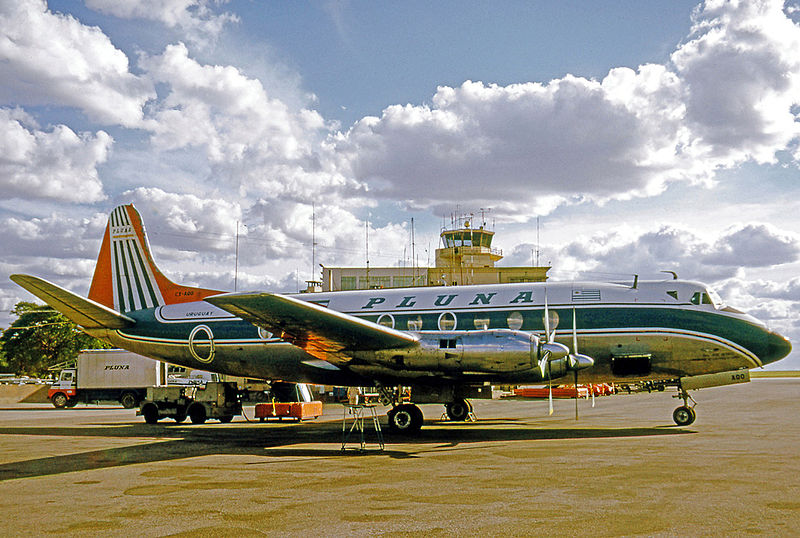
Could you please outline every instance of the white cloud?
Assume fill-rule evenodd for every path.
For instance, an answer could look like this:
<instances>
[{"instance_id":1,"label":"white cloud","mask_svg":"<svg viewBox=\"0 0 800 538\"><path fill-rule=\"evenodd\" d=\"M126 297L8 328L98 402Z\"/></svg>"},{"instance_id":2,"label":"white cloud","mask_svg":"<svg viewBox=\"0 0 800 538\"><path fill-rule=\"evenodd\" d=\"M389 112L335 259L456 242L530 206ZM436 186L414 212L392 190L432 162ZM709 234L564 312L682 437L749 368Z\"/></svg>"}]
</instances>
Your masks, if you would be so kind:
<instances>
[{"instance_id":1,"label":"white cloud","mask_svg":"<svg viewBox=\"0 0 800 538\"><path fill-rule=\"evenodd\" d=\"M719 0L709 0L696 13L692 39L677 49L671 58L686 89L686 122L698 140L698 155L726 166L748 159L761 163L774 161L776 151L784 148L799 134L797 120L791 109L799 101L800 85L800 28L783 12L783 0L769 0L726 2Z\"/></svg>"},{"instance_id":2,"label":"white cloud","mask_svg":"<svg viewBox=\"0 0 800 538\"><path fill-rule=\"evenodd\" d=\"M152 86L147 80L131 73L124 53L116 48L99 28L86 26L72 16L52 13L42 0L0 1L0 80L0 98L3 102L24 105L63 105L80 109L91 119L101 123L135 126L142 120L142 109L147 100L155 96Z\"/></svg>"},{"instance_id":3,"label":"white cloud","mask_svg":"<svg viewBox=\"0 0 800 538\"><path fill-rule=\"evenodd\" d=\"M129 19L134 18L157 21L170 28L177 28L183 31L188 39L194 43L205 45L208 40L215 40L226 24L238 21L237 17L229 12L217 13L213 6L225 3L218 0L126 0L121 2L117 0L85 0L86 5L91 9L117 17Z\"/></svg>"},{"instance_id":4,"label":"white cloud","mask_svg":"<svg viewBox=\"0 0 800 538\"><path fill-rule=\"evenodd\" d=\"M627 275L637 274L652 275L664 270L676 271L682 277L711 282L718 282L741 275L743 271L793 263L800 259L800 240L794 235L763 224L747 224L729 228L710 241L702 238L690 231L670 226L663 226L657 229L638 233L624 228L598 233L588 237L581 237L561 247L557 257L559 270L589 274L600 272L608 274ZM530 260L530 245L520 245L512 255L512 259Z\"/></svg>"},{"instance_id":5,"label":"white cloud","mask_svg":"<svg viewBox=\"0 0 800 538\"><path fill-rule=\"evenodd\" d=\"M49 131L39 130L30 116L20 110L0 108L0 194L5 198L51 199L79 203L94 202L104 199L103 187L98 175L97 166L106 161L113 139L101 130L94 134L86 133L77 134L65 125L57 125Z\"/></svg>"},{"instance_id":6,"label":"white cloud","mask_svg":"<svg viewBox=\"0 0 800 538\"><path fill-rule=\"evenodd\" d=\"M691 39L673 52L671 66L653 65L613 69L599 82L569 75L545 84L529 83L501 86L468 81L456 88L439 87L430 105L394 105L385 109L380 117L366 117L329 141L340 159L339 167L357 179L368 183L376 196L405 200L422 207L437 207L443 201L493 207L499 213L516 213L527 217L553 209L558 204L589 200L598 202L659 194L673 181L711 185L718 169L735 167L749 160L761 163L774 161L776 152L793 148L798 136L798 122L792 110L800 101L800 28L782 12L782 2L711 2L697 13Z\"/></svg>"},{"instance_id":7,"label":"white cloud","mask_svg":"<svg viewBox=\"0 0 800 538\"><path fill-rule=\"evenodd\" d=\"M152 243L160 244L161 253L169 255L170 251L178 250L204 253L215 252L233 252L236 222L241 220L241 208L237 202L214 196L201 197L193 194L179 194L167 192L156 188L141 187L124 193L119 198L127 203L133 203L140 211ZM152 240L155 235L159 236L156 242Z\"/></svg>"}]
</instances>

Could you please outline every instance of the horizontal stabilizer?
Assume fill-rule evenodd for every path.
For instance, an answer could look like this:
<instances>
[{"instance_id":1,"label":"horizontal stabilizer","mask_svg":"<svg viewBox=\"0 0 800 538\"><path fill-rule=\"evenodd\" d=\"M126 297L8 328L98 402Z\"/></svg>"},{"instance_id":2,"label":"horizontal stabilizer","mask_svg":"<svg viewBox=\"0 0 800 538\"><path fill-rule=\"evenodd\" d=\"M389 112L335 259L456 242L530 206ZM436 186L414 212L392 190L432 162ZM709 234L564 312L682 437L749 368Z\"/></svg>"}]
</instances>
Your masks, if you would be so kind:
<instances>
[{"instance_id":1,"label":"horizontal stabilizer","mask_svg":"<svg viewBox=\"0 0 800 538\"><path fill-rule=\"evenodd\" d=\"M371 351L412 346L419 342L413 335L314 304L283 295L270 293L230 293L205 298L204 300L270 332L320 358L327 360L335 359L337 355L344 359L351 351Z\"/></svg>"},{"instance_id":2,"label":"horizontal stabilizer","mask_svg":"<svg viewBox=\"0 0 800 538\"><path fill-rule=\"evenodd\" d=\"M54 284L40 278L28 275L16 274L10 276L11 280L42 300L76 324L87 329L121 329L130 327L136 324L134 320L92 300L84 298Z\"/></svg>"}]
</instances>

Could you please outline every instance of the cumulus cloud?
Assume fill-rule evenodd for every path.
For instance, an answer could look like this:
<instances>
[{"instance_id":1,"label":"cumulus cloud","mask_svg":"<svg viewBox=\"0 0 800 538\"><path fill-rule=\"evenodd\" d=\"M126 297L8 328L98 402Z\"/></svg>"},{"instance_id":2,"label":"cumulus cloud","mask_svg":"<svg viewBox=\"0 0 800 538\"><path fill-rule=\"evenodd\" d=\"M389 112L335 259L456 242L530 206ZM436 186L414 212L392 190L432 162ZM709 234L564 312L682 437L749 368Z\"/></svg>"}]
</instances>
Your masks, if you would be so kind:
<instances>
[{"instance_id":1,"label":"cumulus cloud","mask_svg":"<svg viewBox=\"0 0 800 538\"><path fill-rule=\"evenodd\" d=\"M562 246L558 254L559 270L570 270L590 276L596 272L622 275L639 274L655 274L664 270L676 271L681 277L716 282L739 276L742 270L763 268L796 262L800 257L800 240L797 236L763 224L748 224L730 228L711 241L703 239L690 231L671 226L666 226L639 234L624 230L616 230L599 233L587 238L581 238ZM522 244L513 255L524 258L525 246L530 260L530 247Z\"/></svg>"},{"instance_id":2,"label":"cumulus cloud","mask_svg":"<svg viewBox=\"0 0 800 538\"><path fill-rule=\"evenodd\" d=\"M570 75L544 84L530 82L505 86L468 81L456 88L439 87L430 105L396 105L386 108L380 117L367 117L331 139L342 169L370 185L376 195L392 199L407 199L422 207L435 207L440 201L490 204L500 212L531 215L552 209L559 204L586 200L601 201L658 194L675 180L710 185L719 169L734 167L746 161L772 162L777 151L789 149L797 142L798 124L793 108L800 102L800 28L782 11L782 1L756 2L709 2L696 13L691 38L673 52L671 64L612 69L600 82Z\"/></svg>"},{"instance_id":3,"label":"cumulus cloud","mask_svg":"<svg viewBox=\"0 0 800 538\"><path fill-rule=\"evenodd\" d=\"M0 108L0 194L5 198L49 199L71 202L94 202L104 199L103 187L96 167L106 161L113 139L102 130L95 133L76 133L64 125L58 125L47 131L38 129L33 119L21 110Z\"/></svg>"},{"instance_id":4,"label":"cumulus cloud","mask_svg":"<svg viewBox=\"0 0 800 538\"><path fill-rule=\"evenodd\" d=\"M161 22L169 28L177 28L184 32L187 38L193 42L202 45L208 40L214 40L226 25L237 21L238 17L228 12L217 13L213 6L225 3L218 0L128 0L121 2L117 0L85 0L86 5L91 9L117 17L129 19L136 18Z\"/></svg>"},{"instance_id":5,"label":"cumulus cloud","mask_svg":"<svg viewBox=\"0 0 800 538\"><path fill-rule=\"evenodd\" d=\"M285 195L310 200L326 191L356 191L360 185L338 172L330 159L323 157L319 143L327 128L322 118L316 111L306 109L292 110L282 101L270 97L259 80L247 77L233 66L204 65L189 57L188 49L182 44L168 46L162 55L142 58L140 64L156 82L165 84L170 91L154 109L148 120L148 128L152 133L151 141L154 148L163 151L191 148L202 150L213 168L214 181L237 187L241 196L268 192L273 196Z\"/></svg>"},{"instance_id":6,"label":"cumulus cloud","mask_svg":"<svg viewBox=\"0 0 800 538\"><path fill-rule=\"evenodd\" d=\"M4 102L22 105L54 105L75 107L83 111L92 120L104 124L118 124L131 127L138 125L142 118L142 110L147 100L156 96L149 81L130 72L126 54L114 47L110 40L99 28L86 26L72 16L50 12L43 0L0 1L0 77L4 81L0 86L0 97Z\"/></svg>"},{"instance_id":7,"label":"cumulus cloud","mask_svg":"<svg viewBox=\"0 0 800 538\"><path fill-rule=\"evenodd\" d=\"M180 194L168 192L157 188L140 187L122 194L119 198L122 203L133 203L140 212L152 241L159 245L161 253L170 258L175 258L171 253L176 250L208 253L213 252L233 252L233 245L236 232L236 222L241 220L241 208L237 202L211 196L202 197L192 194ZM157 235L157 241L152 240Z\"/></svg>"},{"instance_id":8,"label":"cumulus cloud","mask_svg":"<svg viewBox=\"0 0 800 538\"><path fill-rule=\"evenodd\" d=\"M96 258L102 236L107 220L107 214L97 213L86 217L76 218L58 213L54 213L46 217L25 219L18 217L9 217L0 219L0 223L6 240L0 243L0 257L8 261L22 260L28 257L58 259L70 259L69 264L74 264L76 258L83 258L88 261Z\"/></svg>"},{"instance_id":9,"label":"cumulus cloud","mask_svg":"<svg viewBox=\"0 0 800 538\"><path fill-rule=\"evenodd\" d=\"M697 139L698 156L727 165L747 159L762 163L775 161L775 152L787 146L798 134L798 124L792 106L797 104L800 87L800 28L783 12L783 0L770 0L731 2L719 0L709 0L696 12L692 38L676 50L671 59L685 87L686 123Z\"/></svg>"}]
</instances>

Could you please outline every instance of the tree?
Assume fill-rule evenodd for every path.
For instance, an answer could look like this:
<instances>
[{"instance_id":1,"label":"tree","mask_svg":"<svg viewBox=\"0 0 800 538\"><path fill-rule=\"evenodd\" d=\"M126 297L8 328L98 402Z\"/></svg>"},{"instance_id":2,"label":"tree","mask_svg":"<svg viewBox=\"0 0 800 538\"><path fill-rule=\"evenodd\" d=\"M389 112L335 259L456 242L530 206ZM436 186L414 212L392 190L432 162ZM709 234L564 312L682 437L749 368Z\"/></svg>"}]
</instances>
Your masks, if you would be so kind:
<instances>
[{"instance_id":1,"label":"tree","mask_svg":"<svg viewBox=\"0 0 800 538\"><path fill-rule=\"evenodd\" d=\"M38 376L46 376L49 366L75 359L80 349L105 348L111 347L106 343L83 332L65 317L48 306L29 302L18 302L11 313L19 318L0 336L0 347L3 351L7 365L19 374Z\"/></svg>"}]
</instances>

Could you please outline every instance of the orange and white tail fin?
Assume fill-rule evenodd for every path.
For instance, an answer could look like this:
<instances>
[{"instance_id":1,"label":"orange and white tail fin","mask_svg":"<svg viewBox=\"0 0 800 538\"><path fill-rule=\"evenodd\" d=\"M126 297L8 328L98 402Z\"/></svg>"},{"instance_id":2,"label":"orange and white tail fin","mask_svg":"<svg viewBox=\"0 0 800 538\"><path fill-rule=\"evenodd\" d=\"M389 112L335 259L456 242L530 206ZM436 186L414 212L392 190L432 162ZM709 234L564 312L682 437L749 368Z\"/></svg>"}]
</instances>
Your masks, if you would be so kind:
<instances>
[{"instance_id":1,"label":"orange and white tail fin","mask_svg":"<svg viewBox=\"0 0 800 538\"><path fill-rule=\"evenodd\" d=\"M152 257L146 233L139 213L131 204L117 207L111 212L103 240L89 293L89 299L120 312L127 312L164 305L196 301L223 292L212 290L178 285L167 278L156 266Z\"/></svg>"}]
</instances>

